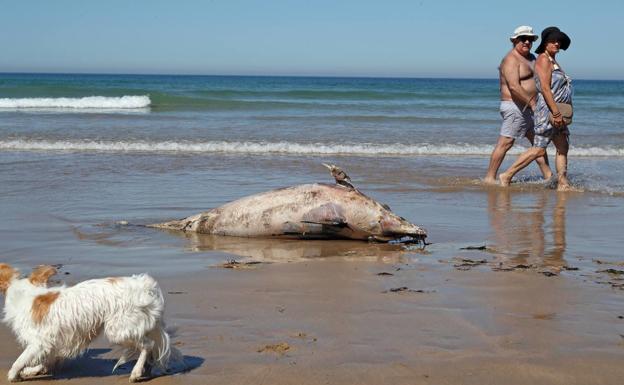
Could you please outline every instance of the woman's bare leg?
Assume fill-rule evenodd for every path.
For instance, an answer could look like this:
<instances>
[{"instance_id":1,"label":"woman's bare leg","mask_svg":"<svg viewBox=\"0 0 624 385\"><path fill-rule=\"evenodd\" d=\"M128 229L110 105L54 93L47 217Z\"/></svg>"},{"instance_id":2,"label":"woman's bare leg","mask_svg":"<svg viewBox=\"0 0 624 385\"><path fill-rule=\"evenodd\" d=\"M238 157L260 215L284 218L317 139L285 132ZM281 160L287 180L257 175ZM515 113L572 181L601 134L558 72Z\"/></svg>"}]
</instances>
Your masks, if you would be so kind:
<instances>
[{"instance_id":1,"label":"woman's bare leg","mask_svg":"<svg viewBox=\"0 0 624 385\"><path fill-rule=\"evenodd\" d=\"M553 136L553 143L557 149L556 158L556 167L558 178L558 191L565 191L570 190L571 186L569 180L567 176L567 164L568 162L567 157L569 148L568 135L563 133Z\"/></svg>"},{"instance_id":2,"label":"woman's bare leg","mask_svg":"<svg viewBox=\"0 0 624 385\"><path fill-rule=\"evenodd\" d=\"M545 180L549 180L553 175L549 165L548 155L545 150L543 157L537 157L536 162ZM532 131L526 133L526 137L530 142L532 146L534 143L534 139L535 135Z\"/></svg>"}]
</instances>

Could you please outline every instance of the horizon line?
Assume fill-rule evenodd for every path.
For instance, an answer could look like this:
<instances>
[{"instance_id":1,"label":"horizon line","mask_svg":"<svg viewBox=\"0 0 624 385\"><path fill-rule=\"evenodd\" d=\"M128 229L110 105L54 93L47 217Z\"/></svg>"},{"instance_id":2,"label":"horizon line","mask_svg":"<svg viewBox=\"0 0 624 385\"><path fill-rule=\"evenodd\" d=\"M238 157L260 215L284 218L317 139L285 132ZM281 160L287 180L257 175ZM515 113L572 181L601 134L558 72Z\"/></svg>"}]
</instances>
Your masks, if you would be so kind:
<instances>
[{"instance_id":1,"label":"horizon line","mask_svg":"<svg viewBox=\"0 0 624 385\"><path fill-rule=\"evenodd\" d=\"M356 79L426 79L449 80L498 80L498 77L468 77L422 76L409 76L361 75L357 76L341 75L269 75L265 74L261 75L255 74L217 74L159 73L121 73L93 72L26 72L0 71L0 75L81 75L104 76L168 76L191 77L239 77L294 78L333 78ZM579 78L574 80L589 81L624 81L624 79L601 79Z\"/></svg>"}]
</instances>

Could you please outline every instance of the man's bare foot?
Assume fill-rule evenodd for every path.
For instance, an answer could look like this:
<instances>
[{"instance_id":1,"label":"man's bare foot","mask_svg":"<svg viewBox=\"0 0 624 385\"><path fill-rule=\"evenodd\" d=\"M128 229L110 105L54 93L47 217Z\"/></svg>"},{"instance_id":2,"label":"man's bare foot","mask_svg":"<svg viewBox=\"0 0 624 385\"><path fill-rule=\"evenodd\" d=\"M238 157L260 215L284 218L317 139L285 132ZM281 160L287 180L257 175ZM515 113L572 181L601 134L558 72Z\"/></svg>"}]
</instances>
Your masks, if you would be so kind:
<instances>
[{"instance_id":1,"label":"man's bare foot","mask_svg":"<svg viewBox=\"0 0 624 385\"><path fill-rule=\"evenodd\" d=\"M496 179L491 177L486 177L483 179L483 183L489 185L496 185L498 183Z\"/></svg>"},{"instance_id":2,"label":"man's bare foot","mask_svg":"<svg viewBox=\"0 0 624 385\"><path fill-rule=\"evenodd\" d=\"M499 176L500 185L504 187L509 186L511 182L512 177L506 173L500 173Z\"/></svg>"}]
</instances>

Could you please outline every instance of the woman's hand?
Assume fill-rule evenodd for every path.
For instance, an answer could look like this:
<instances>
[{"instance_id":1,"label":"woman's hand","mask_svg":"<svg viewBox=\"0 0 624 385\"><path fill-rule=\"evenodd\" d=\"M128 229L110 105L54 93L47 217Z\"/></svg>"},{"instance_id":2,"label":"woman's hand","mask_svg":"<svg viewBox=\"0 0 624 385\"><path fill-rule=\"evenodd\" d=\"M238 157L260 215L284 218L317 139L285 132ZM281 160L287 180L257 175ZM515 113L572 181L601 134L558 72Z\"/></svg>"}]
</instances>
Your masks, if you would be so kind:
<instances>
[{"instance_id":1,"label":"woman's hand","mask_svg":"<svg viewBox=\"0 0 624 385\"><path fill-rule=\"evenodd\" d=\"M564 127L565 125L563 118L560 112L558 110L556 114L555 112L552 117L552 124L554 127L559 129Z\"/></svg>"}]
</instances>

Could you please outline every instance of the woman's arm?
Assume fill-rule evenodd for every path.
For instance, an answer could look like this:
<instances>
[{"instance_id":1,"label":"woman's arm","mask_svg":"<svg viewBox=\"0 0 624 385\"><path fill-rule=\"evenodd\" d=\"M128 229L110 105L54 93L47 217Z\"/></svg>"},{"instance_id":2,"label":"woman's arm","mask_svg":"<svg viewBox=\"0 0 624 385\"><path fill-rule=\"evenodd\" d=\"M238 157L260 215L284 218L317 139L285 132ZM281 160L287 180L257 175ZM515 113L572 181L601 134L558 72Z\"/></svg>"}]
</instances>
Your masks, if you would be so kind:
<instances>
[{"instance_id":1,"label":"woman's arm","mask_svg":"<svg viewBox=\"0 0 624 385\"><path fill-rule=\"evenodd\" d=\"M545 54L543 53L538 56L535 69L540 81L541 92L547 105L553 116L553 126L559 128L564 125L562 116L558 109L550 87L552 78L552 70L553 65Z\"/></svg>"}]
</instances>

